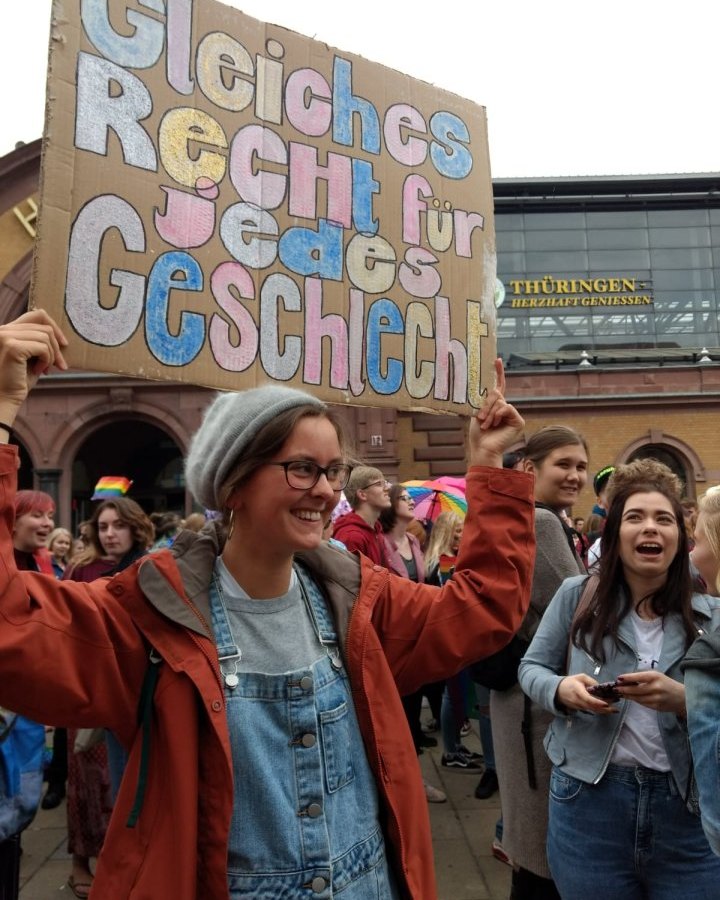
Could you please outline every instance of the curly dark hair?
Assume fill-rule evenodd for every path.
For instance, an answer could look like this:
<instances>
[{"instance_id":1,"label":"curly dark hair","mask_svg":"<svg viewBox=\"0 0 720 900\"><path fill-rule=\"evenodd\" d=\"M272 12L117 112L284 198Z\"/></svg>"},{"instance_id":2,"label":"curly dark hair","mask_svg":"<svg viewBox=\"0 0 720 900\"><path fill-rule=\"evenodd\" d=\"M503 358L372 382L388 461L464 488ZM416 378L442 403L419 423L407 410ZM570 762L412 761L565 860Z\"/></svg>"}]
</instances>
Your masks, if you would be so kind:
<instances>
[{"instance_id":1,"label":"curly dark hair","mask_svg":"<svg viewBox=\"0 0 720 900\"><path fill-rule=\"evenodd\" d=\"M145 552L150 546L154 539L154 528L152 522L137 502L127 497L116 497L104 501L97 506L89 522L86 523L85 536L86 547L72 561L73 569L87 564L104 556L104 551L98 535L98 521L101 513L107 509L114 509L122 523L129 525L132 534L133 542L133 548Z\"/></svg>"},{"instance_id":2,"label":"curly dark hair","mask_svg":"<svg viewBox=\"0 0 720 900\"><path fill-rule=\"evenodd\" d=\"M396 483L391 485L389 492L389 497L391 504L389 508L381 510L379 519L383 532L387 533L393 529L397 522L397 504L400 498L407 490L403 485Z\"/></svg>"},{"instance_id":3,"label":"curly dark hair","mask_svg":"<svg viewBox=\"0 0 720 900\"><path fill-rule=\"evenodd\" d=\"M667 466L649 457L618 467L611 477L608 489L609 508L602 538L602 552L599 565L599 583L594 596L586 608L578 617L571 634L572 644L585 650L598 660L604 662L603 637L610 636L619 647L618 632L620 622L632 609L632 595L626 580L620 553L620 530L627 499L637 493L659 493L670 501L678 529L678 544L676 553L669 567L664 584L647 598L655 615L662 618L675 612L680 616L685 630L687 647L698 635L691 604L692 584L689 566L689 549L680 500L682 494L680 481Z\"/></svg>"}]
</instances>

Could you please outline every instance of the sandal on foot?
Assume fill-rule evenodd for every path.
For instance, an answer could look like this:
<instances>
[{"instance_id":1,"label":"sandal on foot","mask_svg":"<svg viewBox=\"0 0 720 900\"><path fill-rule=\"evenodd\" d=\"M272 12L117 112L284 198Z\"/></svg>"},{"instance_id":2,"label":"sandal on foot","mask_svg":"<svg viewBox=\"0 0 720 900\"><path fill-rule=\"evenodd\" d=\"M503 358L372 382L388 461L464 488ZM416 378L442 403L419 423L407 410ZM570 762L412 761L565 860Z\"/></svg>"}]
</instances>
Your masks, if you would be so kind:
<instances>
[{"instance_id":1,"label":"sandal on foot","mask_svg":"<svg viewBox=\"0 0 720 900\"><path fill-rule=\"evenodd\" d=\"M67 885L78 900L86 900L89 896L92 886L92 882L76 881L72 875L67 879Z\"/></svg>"}]
</instances>

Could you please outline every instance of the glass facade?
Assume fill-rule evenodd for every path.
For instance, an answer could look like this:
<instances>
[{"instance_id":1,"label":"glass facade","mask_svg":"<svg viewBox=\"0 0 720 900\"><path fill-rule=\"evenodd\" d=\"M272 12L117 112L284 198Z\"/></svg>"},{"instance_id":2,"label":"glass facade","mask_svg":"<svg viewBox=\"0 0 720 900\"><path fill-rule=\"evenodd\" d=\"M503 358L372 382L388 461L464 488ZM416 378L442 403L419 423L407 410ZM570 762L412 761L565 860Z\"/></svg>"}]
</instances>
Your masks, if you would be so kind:
<instances>
[{"instance_id":1,"label":"glass facade","mask_svg":"<svg viewBox=\"0 0 720 900\"><path fill-rule=\"evenodd\" d=\"M607 208L613 206L606 198L603 209L539 210L540 200L535 199L530 210L518 210L519 200L507 213L499 203L496 210L498 302L505 293L498 309L498 351L504 356L588 350L720 347L718 312L720 304L720 210L698 200L698 208ZM622 196L622 182L616 182L619 207L627 198Z\"/></svg>"}]
</instances>

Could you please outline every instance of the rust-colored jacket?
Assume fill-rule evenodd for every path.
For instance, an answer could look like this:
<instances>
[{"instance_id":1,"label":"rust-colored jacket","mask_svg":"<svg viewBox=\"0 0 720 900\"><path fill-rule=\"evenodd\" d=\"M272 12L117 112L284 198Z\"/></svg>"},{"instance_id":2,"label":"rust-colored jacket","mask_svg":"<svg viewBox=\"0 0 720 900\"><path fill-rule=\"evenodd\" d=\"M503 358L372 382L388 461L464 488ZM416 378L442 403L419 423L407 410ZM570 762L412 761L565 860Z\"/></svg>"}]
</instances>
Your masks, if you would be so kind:
<instances>
[{"instance_id":1,"label":"rust-colored jacket","mask_svg":"<svg viewBox=\"0 0 720 900\"><path fill-rule=\"evenodd\" d=\"M15 448L0 447L0 703L41 722L84 727L103 725L113 730L131 754L98 866L91 897L110 900L227 900L227 846L233 799L231 753L217 655L211 632L207 588L219 548L215 532L183 533L172 548L149 556L115 577L84 585L15 569L11 539L16 471ZM506 643L522 621L528 604L534 557L532 481L525 473L478 467L470 471L467 482L469 511L454 579L442 588L411 583L368 561L325 545L300 557L322 585L338 629L366 751L379 788L388 851L404 895L419 900L436 898L429 821L419 768L399 697L426 682L441 679ZM151 650L163 658L153 699L148 771L143 804L135 827L127 824L138 786L143 732L136 715Z\"/></svg>"}]
</instances>

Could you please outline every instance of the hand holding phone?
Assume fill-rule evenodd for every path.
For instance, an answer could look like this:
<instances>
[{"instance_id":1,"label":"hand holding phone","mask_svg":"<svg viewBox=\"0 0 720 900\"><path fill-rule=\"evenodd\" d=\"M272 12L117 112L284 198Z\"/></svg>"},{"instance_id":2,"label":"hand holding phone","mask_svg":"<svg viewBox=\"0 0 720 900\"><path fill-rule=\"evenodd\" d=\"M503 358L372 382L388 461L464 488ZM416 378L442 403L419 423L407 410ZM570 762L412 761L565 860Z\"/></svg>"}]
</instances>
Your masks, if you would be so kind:
<instances>
[{"instance_id":1,"label":"hand holding phone","mask_svg":"<svg viewBox=\"0 0 720 900\"><path fill-rule=\"evenodd\" d=\"M637 686L638 682L623 678L622 680L618 679L593 685L587 687L588 692L594 696L611 703L615 703L622 699L622 695L617 690L618 687L630 687Z\"/></svg>"},{"instance_id":2,"label":"hand holding phone","mask_svg":"<svg viewBox=\"0 0 720 900\"><path fill-rule=\"evenodd\" d=\"M593 696L610 703L618 702L623 697L617 692L618 681L610 681L587 686L587 691Z\"/></svg>"}]
</instances>

